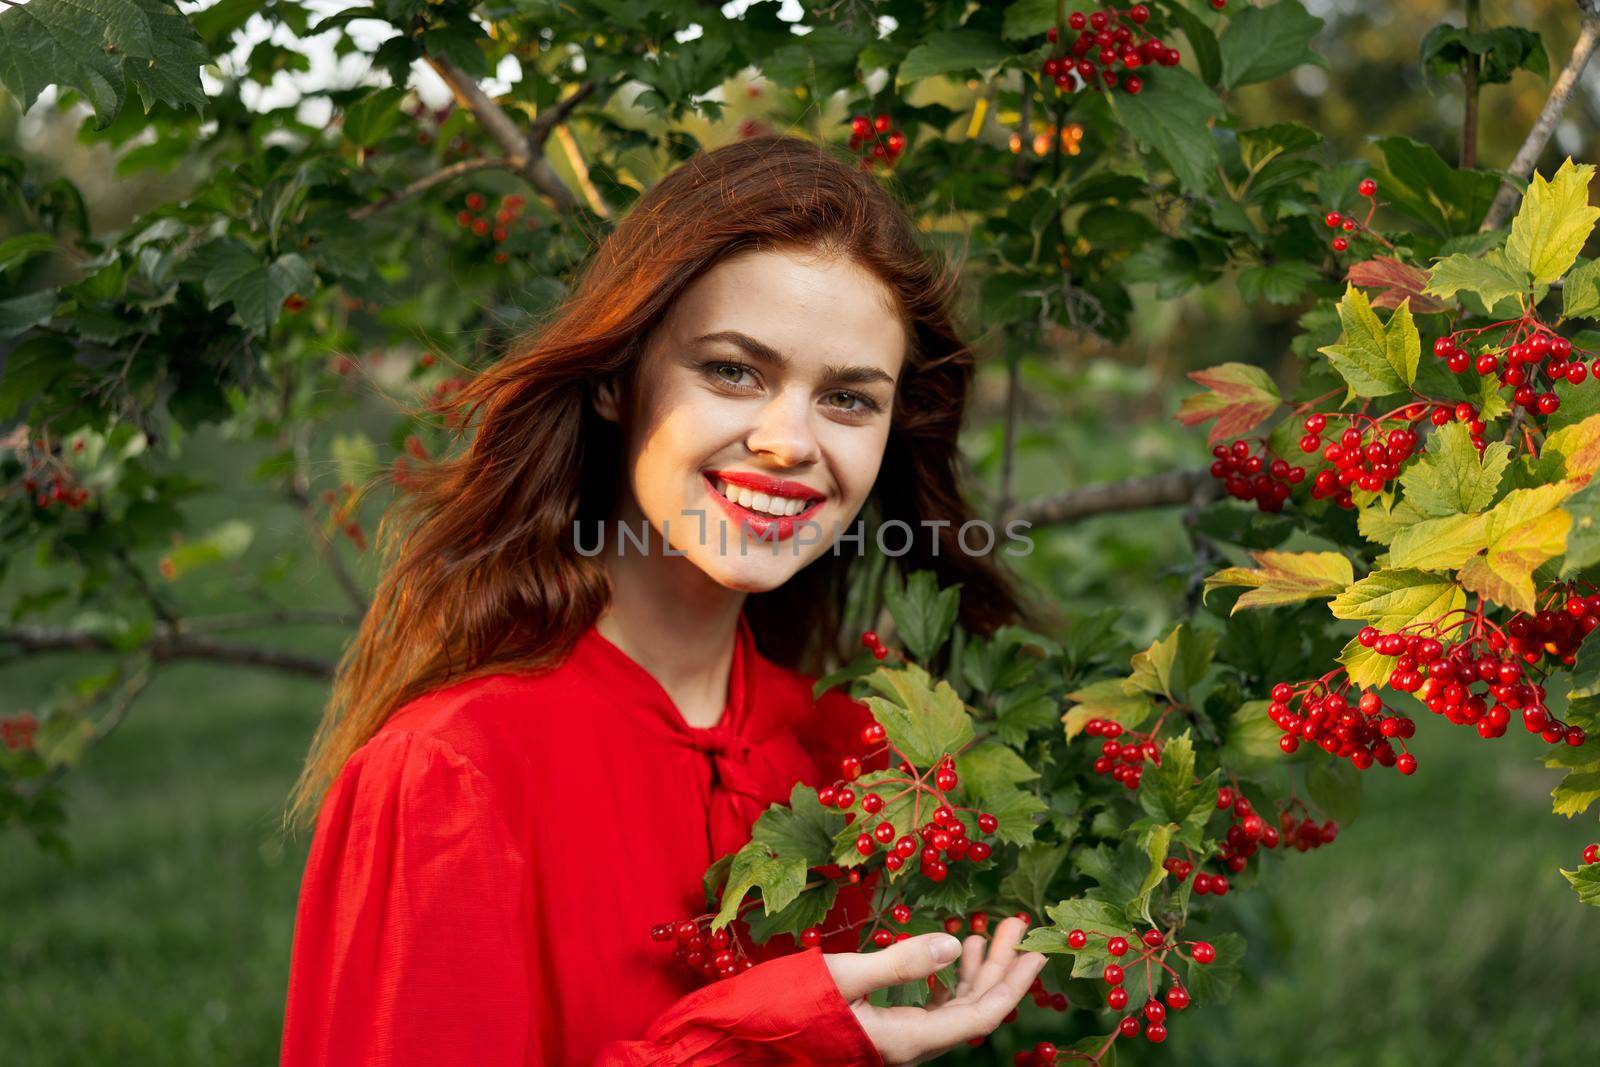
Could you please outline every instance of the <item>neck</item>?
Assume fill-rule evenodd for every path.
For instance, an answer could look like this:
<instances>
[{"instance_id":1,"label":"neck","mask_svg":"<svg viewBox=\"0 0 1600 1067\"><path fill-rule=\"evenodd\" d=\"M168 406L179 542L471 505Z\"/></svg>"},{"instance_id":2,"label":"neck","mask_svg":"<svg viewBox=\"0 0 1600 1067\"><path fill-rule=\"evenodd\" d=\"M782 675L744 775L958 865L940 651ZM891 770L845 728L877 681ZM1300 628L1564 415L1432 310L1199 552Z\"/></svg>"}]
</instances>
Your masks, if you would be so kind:
<instances>
[{"instance_id":1,"label":"neck","mask_svg":"<svg viewBox=\"0 0 1600 1067\"><path fill-rule=\"evenodd\" d=\"M690 727L711 727L720 720L725 705L738 617L747 594L717 584L684 557L663 555L658 534L650 528L650 544L646 553L609 554L605 560L612 591L610 604L595 625L600 634L643 667L662 685Z\"/></svg>"}]
</instances>

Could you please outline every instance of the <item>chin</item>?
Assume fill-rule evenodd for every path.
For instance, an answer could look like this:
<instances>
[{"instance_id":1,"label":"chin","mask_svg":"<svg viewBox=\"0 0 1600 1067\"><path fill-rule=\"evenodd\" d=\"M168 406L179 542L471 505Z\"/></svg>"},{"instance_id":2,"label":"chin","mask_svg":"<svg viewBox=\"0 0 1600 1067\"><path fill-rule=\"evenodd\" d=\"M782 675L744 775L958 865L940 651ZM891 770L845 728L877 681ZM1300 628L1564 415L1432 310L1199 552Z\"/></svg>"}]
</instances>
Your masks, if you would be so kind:
<instances>
[{"instance_id":1,"label":"chin","mask_svg":"<svg viewBox=\"0 0 1600 1067\"><path fill-rule=\"evenodd\" d=\"M731 553L726 555L714 552L705 558L697 559L691 556L691 560L712 579L726 588L747 593L764 593L780 587L792 577L808 560L783 554L774 558L740 557Z\"/></svg>"}]
</instances>

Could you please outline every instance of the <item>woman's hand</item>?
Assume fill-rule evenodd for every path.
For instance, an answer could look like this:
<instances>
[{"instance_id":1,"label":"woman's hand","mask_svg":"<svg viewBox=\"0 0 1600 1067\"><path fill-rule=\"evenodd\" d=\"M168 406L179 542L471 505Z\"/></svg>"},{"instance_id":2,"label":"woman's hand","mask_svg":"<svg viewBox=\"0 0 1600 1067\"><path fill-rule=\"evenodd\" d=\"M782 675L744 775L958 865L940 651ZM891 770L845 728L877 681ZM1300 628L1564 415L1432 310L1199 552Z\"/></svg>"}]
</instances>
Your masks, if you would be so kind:
<instances>
[{"instance_id":1,"label":"woman's hand","mask_svg":"<svg viewBox=\"0 0 1600 1067\"><path fill-rule=\"evenodd\" d=\"M1015 950L1027 926L1015 916L1000 923L989 942L979 935L968 936L964 944L947 934L929 934L910 938L875 953L825 953L824 958L844 997L889 1067L922 1063L970 1039L991 1033L1027 992L1047 960L1040 953L1019 953ZM940 987L926 1007L876 1007L864 999L874 990L928 977L959 957L961 961L958 982L953 992Z\"/></svg>"}]
</instances>

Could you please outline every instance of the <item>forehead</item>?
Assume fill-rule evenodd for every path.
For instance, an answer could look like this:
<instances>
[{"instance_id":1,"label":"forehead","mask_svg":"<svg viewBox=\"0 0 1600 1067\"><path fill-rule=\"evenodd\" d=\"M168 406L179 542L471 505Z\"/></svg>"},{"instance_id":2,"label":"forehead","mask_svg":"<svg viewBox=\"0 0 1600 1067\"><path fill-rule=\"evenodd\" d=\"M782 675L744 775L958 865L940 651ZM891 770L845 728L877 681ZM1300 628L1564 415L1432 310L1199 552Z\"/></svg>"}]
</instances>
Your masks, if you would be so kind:
<instances>
[{"instance_id":1,"label":"forehead","mask_svg":"<svg viewBox=\"0 0 1600 1067\"><path fill-rule=\"evenodd\" d=\"M694 281L679 297L669 317L673 334L684 340L709 332L736 330L768 343L799 363L841 362L870 363L897 376L908 339L891 291L877 277L846 257L787 250L745 252L718 263Z\"/></svg>"}]
</instances>

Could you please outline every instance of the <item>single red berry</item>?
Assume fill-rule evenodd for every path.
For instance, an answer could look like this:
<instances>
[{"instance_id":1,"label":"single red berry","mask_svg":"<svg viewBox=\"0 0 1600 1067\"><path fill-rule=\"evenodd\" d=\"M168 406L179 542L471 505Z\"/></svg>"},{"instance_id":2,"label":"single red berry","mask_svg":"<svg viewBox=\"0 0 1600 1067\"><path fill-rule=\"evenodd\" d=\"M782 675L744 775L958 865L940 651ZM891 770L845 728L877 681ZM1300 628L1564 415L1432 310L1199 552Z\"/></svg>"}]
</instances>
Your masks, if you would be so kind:
<instances>
[{"instance_id":1,"label":"single red berry","mask_svg":"<svg viewBox=\"0 0 1600 1067\"><path fill-rule=\"evenodd\" d=\"M1164 940L1164 935L1158 930L1152 929L1145 932L1142 939L1146 946L1151 947L1156 947L1162 944Z\"/></svg>"},{"instance_id":2,"label":"single red berry","mask_svg":"<svg viewBox=\"0 0 1600 1067\"><path fill-rule=\"evenodd\" d=\"M1375 180L1369 178L1361 181L1358 187L1359 194L1364 197L1370 197L1374 196L1377 190L1377 184Z\"/></svg>"},{"instance_id":3,"label":"single red berry","mask_svg":"<svg viewBox=\"0 0 1600 1067\"><path fill-rule=\"evenodd\" d=\"M821 943L821 930L817 927L813 926L802 930L800 937L801 944L806 947L814 947Z\"/></svg>"},{"instance_id":4,"label":"single red berry","mask_svg":"<svg viewBox=\"0 0 1600 1067\"><path fill-rule=\"evenodd\" d=\"M1341 213L1336 211L1329 211L1325 217L1325 224L1330 229L1338 229L1342 223L1343 217Z\"/></svg>"},{"instance_id":5,"label":"single red berry","mask_svg":"<svg viewBox=\"0 0 1600 1067\"><path fill-rule=\"evenodd\" d=\"M1336 252L1343 252L1347 250L1349 246L1348 240L1343 237L1336 237L1331 242L1331 248Z\"/></svg>"},{"instance_id":6,"label":"single red berry","mask_svg":"<svg viewBox=\"0 0 1600 1067\"><path fill-rule=\"evenodd\" d=\"M980 831L984 833L992 833L998 828L998 820L994 815L986 813L980 813L977 818L977 825Z\"/></svg>"},{"instance_id":7,"label":"single red berry","mask_svg":"<svg viewBox=\"0 0 1600 1067\"><path fill-rule=\"evenodd\" d=\"M1107 994L1107 1004L1111 1009L1119 1011L1126 1007L1129 999L1128 991L1120 985L1109 990Z\"/></svg>"},{"instance_id":8,"label":"single red berry","mask_svg":"<svg viewBox=\"0 0 1600 1067\"><path fill-rule=\"evenodd\" d=\"M1079 929L1070 930L1067 936L1067 943L1070 948L1075 949L1081 949L1085 947L1087 943L1087 935L1083 930Z\"/></svg>"},{"instance_id":9,"label":"single red berry","mask_svg":"<svg viewBox=\"0 0 1600 1067\"><path fill-rule=\"evenodd\" d=\"M1190 995L1183 986L1173 986L1167 993L1165 998L1168 1006L1174 1010L1183 1010L1190 1004Z\"/></svg>"},{"instance_id":10,"label":"single red berry","mask_svg":"<svg viewBox=\"0 0 1600 1067\"><path fill-rule=\"evenodd\" d=\"M1396 768L1401 774L1409 776L1414 773L1417 768L1417 760L1408 752L1400 755L1396 761Z\"/></svg>"},{"instance_id":11,"label":"single red berry","mask_svg":"<svg viewBox=\"0 0 1600 1067\"><path fill-rule=\"evenodd\" d=\"M1145 1033L1146 1039L1152 1043L1161 1043L1165 1041L1167 1036L1167 1031L1164 1025L1152 1021L1146 1028Z\"/></svg>"},{"instance_id":12,"label":"single red berry","mask_svg":"<svg viewBox=\"0 0 1600 1067\"><path fill-rule=\"evenodd\" d=\"M1209 964L1215 960L1215 949L1212 944L1202 941L1196 941L1191 948L1191 954L1195 961L1203 965Z\"/></svg>"},{"instance_id":13,"label":"single red berry","mask_svg":"<svg viewBox=\"0 0 1600 1067\"><path fill-rule=\"evenodd\" d=\"M1106 983L1113 986L1120 985L1124 979L1124 973L1123 968L1115 964L1108 964L1103 971L1103 978Z\"/></svg>"},{"instance_id":14,"label":"single red berry","mask_svg":"<svg viewBox=\"0 0 1600 1067\"><path fill-rule=\"evenodd\" d=\"M1130 1015L1123 1018L1118 1025L1120 1035L1130 1039L1136 1037L1140 1031L1140 1024L1137 1016Z\"/></svg>"},{"instance_id":15,"label":"single red berry","mask_svg":"<svg viewBox=\"0 0 1600 1067\"><path fill-rule=\"evenodd\" d=\"M1600 843L1587 845L1582 854L1584 865L1592 865L1600 862Z\"/></svg>"},{"instance_id":16,"label":"single red berry","mask_svg":"<svg viewBox=\"0 0 1600 1067\"><path fill-rule=\"evenodd\" d=\"M1120 957L1126 954L1129 949L1129 945L1128 940L1120 936L1116 936L1109 939L1107 943L1107 950L1113 957Z\"/></svg>"}]
</instances>

